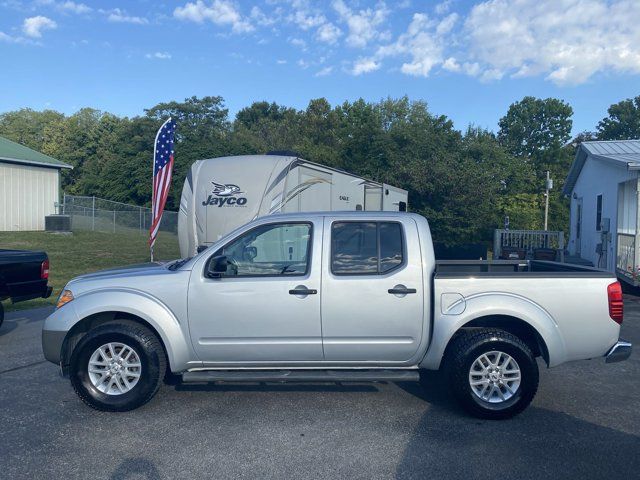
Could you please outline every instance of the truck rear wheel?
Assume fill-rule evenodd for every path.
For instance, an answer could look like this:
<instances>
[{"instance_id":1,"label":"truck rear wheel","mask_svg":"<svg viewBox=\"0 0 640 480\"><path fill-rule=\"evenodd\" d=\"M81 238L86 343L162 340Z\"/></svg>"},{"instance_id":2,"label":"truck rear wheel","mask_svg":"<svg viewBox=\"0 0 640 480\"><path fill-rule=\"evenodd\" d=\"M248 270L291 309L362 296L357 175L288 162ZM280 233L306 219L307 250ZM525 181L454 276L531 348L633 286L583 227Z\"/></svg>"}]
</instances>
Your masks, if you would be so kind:
<instances>
[{"instance_id":1,"label":"truck rear wheel","mask_svg":"<svg viewBox=\"0 0 640 480\"><path fill-rule=\"evenodd\" d=\"M468 412L477 417L491 419L500 419L509 418L523 411L532 401L537 391L539 378L538 367L534 356L529 347L517 337L505 331L497 329L473 329L459 334L448 348L445 366L451 389L455 397Z\"/></svg>"},{"instance_id":2,"label":"truck rear wheel","mask_svg":"<svg viewBox=\"0 0 640 480\"><path fill-rule=\"evenodd\" d=\"M163 348L156 336L145 327L126 323L110 323L95 328L82 338L71 355L70 378L74 389L83 402L95 409L103 411L126 411L134 409L148 402L158 390L164 377L166 368L166 359Z\"/></svg>"}]
</instances>

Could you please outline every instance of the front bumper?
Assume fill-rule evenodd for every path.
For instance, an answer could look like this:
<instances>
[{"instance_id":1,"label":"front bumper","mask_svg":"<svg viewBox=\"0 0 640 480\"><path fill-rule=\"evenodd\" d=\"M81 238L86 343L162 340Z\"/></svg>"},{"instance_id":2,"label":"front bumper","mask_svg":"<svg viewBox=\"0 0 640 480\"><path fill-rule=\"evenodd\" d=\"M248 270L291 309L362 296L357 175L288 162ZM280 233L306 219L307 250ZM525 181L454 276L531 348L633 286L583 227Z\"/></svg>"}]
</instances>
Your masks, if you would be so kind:
<instances>
[{"instance_id":1,"label":"front bumper","mask_svg":"<svg viewBox=\"0 0 640 480\"><path fill-rule=\"evenodd\" d=\"M612 363L624 361L628 359L631 353L632 349L632 344L629 342L620 339L605 355L606 363Z\"/></svg>"},{"instance_id":2,"label":"front bumper","mask_svg":"<svg viewBox=\"0 0 640 480\"><path fill-rule=\"evenodd\" d=\"M63 343L67 333L66 331L47 330L43 329L42 332L42 348L45 359L55 364L59 364L61 360L61 351Z\"/></svg>"}]
</instances>

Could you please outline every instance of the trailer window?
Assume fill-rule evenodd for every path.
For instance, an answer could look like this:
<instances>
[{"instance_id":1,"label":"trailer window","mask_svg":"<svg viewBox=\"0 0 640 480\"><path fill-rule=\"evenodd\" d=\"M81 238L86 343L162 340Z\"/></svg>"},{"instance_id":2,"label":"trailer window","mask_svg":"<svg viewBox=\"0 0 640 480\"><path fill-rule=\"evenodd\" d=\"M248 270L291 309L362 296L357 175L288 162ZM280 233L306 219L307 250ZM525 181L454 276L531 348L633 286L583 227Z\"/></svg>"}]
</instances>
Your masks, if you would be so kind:
<instances>
[{"instance_id":1,"label":"trailer window","mask_svg":"<svg viewBox=\"0 0 640 480\"><path fill-rule=\"evenodd\" d=\"M332 237L331 270L335 275L361 275L384 274L403 264L403 245L402 228L399 223L391 222L337 222L332 225Z\"/></svg>"}]
</instances>

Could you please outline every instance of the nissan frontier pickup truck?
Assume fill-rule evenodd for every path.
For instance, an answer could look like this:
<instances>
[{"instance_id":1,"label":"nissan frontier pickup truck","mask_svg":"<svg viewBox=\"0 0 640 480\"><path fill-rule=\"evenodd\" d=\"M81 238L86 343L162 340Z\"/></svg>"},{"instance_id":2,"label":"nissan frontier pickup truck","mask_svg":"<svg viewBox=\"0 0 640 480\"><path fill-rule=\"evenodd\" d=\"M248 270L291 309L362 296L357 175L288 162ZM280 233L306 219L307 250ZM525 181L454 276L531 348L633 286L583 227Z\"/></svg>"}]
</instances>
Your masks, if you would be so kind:
<instances>
[{"instance_id":1,"label":"nissan frontier pickup truck","mask_svg":"<svg viewBox=\"0 0 640 480\"><path fill-rule=\"evenodd\" d=\"M45 321L42 337L45 358L59 365L82 401L99 410L126 411L143 405L153 397L168 374L181 377L181 382L320 382L419 381L420 371L443 369L455 398L472 414L484 418L508 418L524 410L533 399L538 387L538 356L549 368L571 361L598 358L614 363L630 356L631 344L619 339L624 307L621 288L613 274L592 268L541 261L435 261L429 225L424 217L410 213L361 211L282 214L259 218L233 231L193 258L162 264L100 272L72 279L62 291L55 311Z\"/></svg>"}]
</instances>

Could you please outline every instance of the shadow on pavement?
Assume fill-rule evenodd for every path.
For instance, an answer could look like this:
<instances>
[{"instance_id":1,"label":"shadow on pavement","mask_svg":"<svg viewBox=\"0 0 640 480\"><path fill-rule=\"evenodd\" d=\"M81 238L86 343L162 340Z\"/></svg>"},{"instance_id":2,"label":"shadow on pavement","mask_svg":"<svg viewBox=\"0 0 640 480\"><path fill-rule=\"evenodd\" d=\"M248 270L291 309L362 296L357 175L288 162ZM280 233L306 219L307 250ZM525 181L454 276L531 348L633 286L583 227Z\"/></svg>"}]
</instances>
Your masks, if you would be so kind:
<instances>
[{"instance_id":1,"label":"shadow on pavement","mask_svg":"<svg viewBox=\"0 0 640 480\"><path fill-rule=\"evenodd\" d=\"M126 459L117 467L110 477L111 480L125 480L130 478L156 480L161 478L158 470L153 462L143 457L135 457Z\"/></svg>"},{"instance_id":2,"label":"shadow on pavement","mask_svg":"<svg viewBox=\"0 0 640 480\"><path fill-rule=\"evenodd\" d=\"M534 407L530 407L527 411L511 420L499 421L477 421L469 420L461 425L459 420L448 428L442 425L442 418L435 425L433 412L426 413L414 431L396 471L396 479L424 478L427 471L430 478L466 478L483 479L508 478L512 479L539 478L578 478L582 479L623 478L635 478L640 467L640 437L593 424L562 413ZM524 434L536 428L539 435Z\"/></svg>"},{"instance_id":3,"label":"shadow on pavement","mask_svg":"<svg viewBox=\"0 0 640 480\"><path fill-rule=\"evenodd\" d=\"M10 312L5 312L5 316L4 321L0 327L0 336L6 335L16 329L20 324L24 325L42 321L53 311L53 307L42 307L40 308L14 311Z\"/></svg>"},{"instance_id":4,"label":"shadow on pavement","mask_svg":"<svg viewBox=\"0 0 640 480\"><path fill-rule=\"evenodd\" d=\"M204 384L179 384L174 386L176 391L205 392L377 392L378 390L375 385L369 384L345 384L337 383L333 384L279 383L228 383L220 384L216 383Z\"/></svg>"},{"instance_id":5,"label":"shadow on pavement","mask_svg":"<svg viewBox=\"0 0 640 480\"><path fill-rule=\"evenodd\" d=\"M523 413L509 420L497 421L477 419L466 414L449 395L443 375L439 372L423 372L421 384L397 384L406 391L428 402L430 407L414 430L396 470L396 479L424 478L427 473L430 478L519 478L579 478L583 479L620 478L634 478L640 468L640 436L619 431L591 423L564 413L531 406Z\"/></svg>"}]
</instances>

